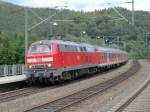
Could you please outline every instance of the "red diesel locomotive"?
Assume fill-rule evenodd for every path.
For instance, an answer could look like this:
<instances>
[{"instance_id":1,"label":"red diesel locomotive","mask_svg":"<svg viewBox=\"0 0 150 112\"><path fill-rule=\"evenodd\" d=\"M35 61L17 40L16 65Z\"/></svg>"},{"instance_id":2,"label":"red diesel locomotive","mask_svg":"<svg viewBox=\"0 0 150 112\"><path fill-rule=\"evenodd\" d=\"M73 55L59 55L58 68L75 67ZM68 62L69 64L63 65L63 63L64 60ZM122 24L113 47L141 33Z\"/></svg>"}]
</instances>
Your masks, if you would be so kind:
<instances>
[{"instance_id":1,"label":"red diesel locomotive","mask_svg":"<svg viewBox=\"0 0 150 112\"><path fill-rule=\"evenodd\" d=\"M87 74L98 72L102 70L103 69L118 66L128 61L127 54L127 52L125 51L107 48L103 48L96 46L88 44L61 40L43 40L33 43L29 48L28 53L26 56L27 64L28 68L27 73L28 81L33 82L31 83L38 82L42 82L46 83L49 82L53 83L57 81L61 81L73 79L82 75Z\"/></svg>"}]
</instances>

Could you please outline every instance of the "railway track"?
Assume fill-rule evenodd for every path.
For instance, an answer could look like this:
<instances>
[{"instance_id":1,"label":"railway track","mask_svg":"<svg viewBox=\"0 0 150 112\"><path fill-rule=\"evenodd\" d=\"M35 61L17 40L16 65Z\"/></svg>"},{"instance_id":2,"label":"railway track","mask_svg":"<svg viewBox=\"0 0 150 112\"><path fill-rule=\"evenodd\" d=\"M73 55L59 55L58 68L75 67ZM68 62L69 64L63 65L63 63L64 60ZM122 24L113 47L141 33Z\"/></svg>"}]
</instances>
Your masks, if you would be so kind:
<instances>
[{"instance_id":1,"label":"railway track","mask_svg":"<svg viewBox=\"0 0 150 112\"><path fill-rule=\"evenodd\" d=\"M6 102L12 100L14 100L20 97L31 95L31 94L40 92L41 90L41 88L28 87L30 88L25 88L21 89L8 92L2 93L0 95L0 103Z\"/></svg>"},{"instance_id":2,"label":"railway track","mask_svg":"<svg viewBox=\"0 0 150 112\"><path fill-rule=\"evenodd\" d=\"M150 83L150 80L148 81L143 85L141 86L143 87L141 87L135 92L130 96L129 97L128 99L121 104L116 106L119 107L114 109L115 110L111 109L113 110L108 112L121 112L124 110L126 110L124 109L128 107L129 104L130 106L130 103L136 99L146 88L146 86L147 88ZM144 111L143 110L143 112L144 112Z\"/></svg>"},{"instance_id":3,"label":"railway track","mask_svg":"<svg viewBox=\"0 0 150 112\"><path fill-rule=\"evenodd\" d=\"M150 110L149 105L149 100L147 103L147 99L149 99L149 93L150 81L150 77L146 77L148 78L143 82L142 82L138 88L137 88L130 94L126 97L124 98L118 103L107 112L127 112L132 111L132 112L136 111L143 112L147 111L148 112ZM144 109L146 108L147 105L149 107L147 107L148 109L149 110ZM140 109L136 109L139 107L141 107ZM130 104L133 102L134 102L134 104ZM148 96L145 95L148 94ZM141 101L140 103L138 102Z\"/></svg>"},{"instance_id":4,"label":"railway track","mask_svg":"<svg viewBox=\"0 0 150 112\"><path fill-rule=\"evenodd\" d=\"M68 96L62 98L46 104L38 106L39 107L35 107L24 112L57 112L62 110L77 103L89 98L95 95L102 93L108 89L118 84L127 79L133 75L139 70L141 66L140 65L137 61L134 61L133 64L133 66L126 72L122 74L121 75L107 81L103 83L99 84L95 86L81 91Z\"/></svg>"},{"instance_id":5,"label":"railway track","mask_svg":"<svg viewBox=\"0 0 150 112\"><path fill-rule=\"evenodd\" d=\"M16 90L6 92L2 93L0 93L0 103L2 103L17 99L18 98L26 96L37 93L51 89L62 86L72 83L77 83L75 82L81 81L89 77L84 77L86 78L80 78L80 79L65 83L65 81L63 84L59 85L55 85L48 87L42 87L44 88L38 87L28 87ZM113 71L111 69L107 71L103 71L102 73L107 73ZM96 75L93 76L95 77L100 74L96 74Z\"/></svg>"}]
</instances>

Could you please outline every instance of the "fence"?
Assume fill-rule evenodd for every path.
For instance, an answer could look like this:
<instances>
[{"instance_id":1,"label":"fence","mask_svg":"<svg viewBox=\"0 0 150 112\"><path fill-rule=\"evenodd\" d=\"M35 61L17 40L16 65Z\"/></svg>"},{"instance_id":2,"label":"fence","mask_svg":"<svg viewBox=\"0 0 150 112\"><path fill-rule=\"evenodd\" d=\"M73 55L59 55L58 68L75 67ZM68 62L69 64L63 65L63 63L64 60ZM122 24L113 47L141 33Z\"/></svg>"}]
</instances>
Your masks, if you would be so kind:
<instances>
[{"instance_id":1,"label":"fence","mask_svg":"<svg viewBox=\"0 0 150 112\"><path fill-rule=\"evenodd\" d=\"M0 77L11 76L17 75L21 75L25 73L25 65L23 64L18 64L16 65L0 65Z\"/></svg>"}]
</instances>

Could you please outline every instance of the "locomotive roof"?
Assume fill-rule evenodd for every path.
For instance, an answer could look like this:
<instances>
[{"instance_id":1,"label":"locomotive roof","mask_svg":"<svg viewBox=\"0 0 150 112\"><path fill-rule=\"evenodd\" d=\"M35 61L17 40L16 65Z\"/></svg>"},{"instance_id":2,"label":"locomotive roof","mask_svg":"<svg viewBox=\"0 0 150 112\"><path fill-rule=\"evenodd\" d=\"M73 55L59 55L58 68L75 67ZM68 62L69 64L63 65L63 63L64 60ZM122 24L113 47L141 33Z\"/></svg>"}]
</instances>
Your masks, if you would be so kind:
<instances>
[{"instance_id":1,"label":"locomotive roof","mask_svg":"<svg viewBox=\"0 0 150 112\"><path fill-rule=\"evenodd\" d=\"M122 51L119 49L107 48L103 47L98 47L99 50L110 51Z\"/></svg>"},{"instance_id":2,"label":"locomotive roof","mask_svg":"<svg viewBox=\"0 0 150 112\"><path fill-rule=\"evenodd\" d=\"M92 47L94 47L98 49L98 50L105 51L109 51L107 52L114 51L123 52L123 51L119 49L115 49L111 48L101 47L89 44L85 43L77 42L62 40L41 40L41 41L35 42L31 45L34 45L40 43L38 44L42 43L40 42L48 44L55 42L53 43L62 44L72 45L79 46ZM125 52L125 51L124 50L124 52Z\"/></svg>"},{"instance_id":3,"label":"locomotive roof","mask_svg":"<svg viewBox=\"0 0 150 112\"><path fill-rule=\"evenodd\" d=\"M96 47L94 46L86 43L76 42L69 41L59 40L51 40L49 41L54 42L60 44L74 45L80 46L91 47Z\"/></svg>"},{"instance_id":4,"label":"locomotive roof","mask_svg":"<svg viewBox=\"0 0 150 112\"><path fill-rule=\"evenodd\" d=\"M60 44L75 45L79 45L75 42L71 41L57 40L51 40L49 41L54 42Z\"/></svg>"}]
</instances>

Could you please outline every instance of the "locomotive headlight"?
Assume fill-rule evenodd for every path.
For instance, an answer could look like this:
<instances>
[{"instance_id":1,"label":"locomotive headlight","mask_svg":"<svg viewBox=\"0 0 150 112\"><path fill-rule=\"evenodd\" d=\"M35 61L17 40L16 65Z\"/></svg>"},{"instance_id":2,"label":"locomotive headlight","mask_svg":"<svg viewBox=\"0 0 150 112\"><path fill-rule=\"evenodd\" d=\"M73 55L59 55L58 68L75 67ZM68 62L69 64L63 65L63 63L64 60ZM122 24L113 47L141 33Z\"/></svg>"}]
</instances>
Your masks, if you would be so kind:
<instances>
[{"instance_id":1,"label":"locomotive headlight","mask_svg":"<svg viewBox=\"0 0 150 112\"><path fill-rule=\"evenodd\" d=\"M49 67L51 67L51 64L46 65Z\"/></svg>"},{"instance_id":2,"label":"locomotive headlight","mask_svg":"<svg viewBox=\"0 0 150 112\"><path fill-rule=\"evenodd\" d=\"M42 62L49 62L53 61L53 57L44 57L46 58L42 58Z\"/></svg>"},{"instance_id":3,"label":"locomotive headlight","mask_svg":"<svg viewBox=\"0 0 150 112\"><path fill-rule=\"evenodd\" d=\"M29 69L33 68L32 67L32 65L29 65Z\"/></svg>"}]
</instances>

